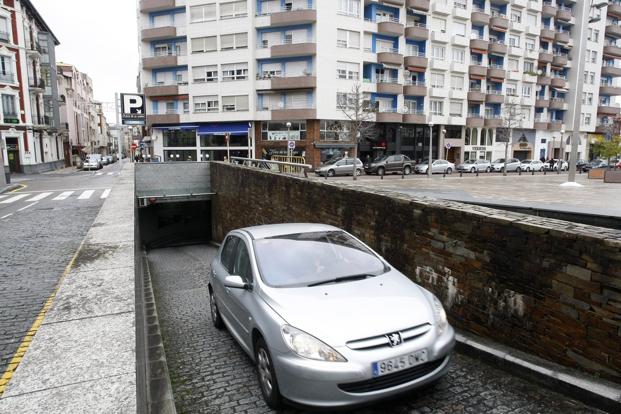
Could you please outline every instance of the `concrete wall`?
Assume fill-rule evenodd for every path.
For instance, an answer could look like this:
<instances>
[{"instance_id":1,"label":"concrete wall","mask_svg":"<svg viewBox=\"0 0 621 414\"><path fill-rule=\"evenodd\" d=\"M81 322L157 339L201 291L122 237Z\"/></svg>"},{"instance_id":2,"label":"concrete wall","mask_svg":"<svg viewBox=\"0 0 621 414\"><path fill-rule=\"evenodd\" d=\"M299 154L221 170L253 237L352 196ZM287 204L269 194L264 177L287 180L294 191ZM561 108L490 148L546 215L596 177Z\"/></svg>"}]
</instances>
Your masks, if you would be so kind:
<instances>
[{"instance_id":1,"label":"concrete wall","mask_svg":"<svg viewBox=\"0 0 621 414\"><path fill-rule=\"evenodd\" d=\"M621 383L621 246L621 231L614 230L468 205L351 186L346 188L321 181L313 181L219 163L211 163L212 190L217 193L213 201L213 232L215 240L221 240L230 229L252 225L283 222L323 222L344 228L363 240L409 277L436 293L446 306L452 324L457 327L571 367L577 367Z\"/></svg>"}]
</instances>

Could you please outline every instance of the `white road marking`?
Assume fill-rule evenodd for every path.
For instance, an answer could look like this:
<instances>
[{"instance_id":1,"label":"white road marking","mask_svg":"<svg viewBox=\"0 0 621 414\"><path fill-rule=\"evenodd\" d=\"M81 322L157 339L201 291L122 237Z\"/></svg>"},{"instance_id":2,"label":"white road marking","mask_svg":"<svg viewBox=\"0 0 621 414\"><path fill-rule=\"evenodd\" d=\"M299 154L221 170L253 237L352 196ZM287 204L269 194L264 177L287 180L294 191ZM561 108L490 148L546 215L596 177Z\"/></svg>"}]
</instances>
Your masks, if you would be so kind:
<instances>
[{"instance_id":1,"label":"white road marking","mask_svg":"<svg viewBox=\"0 0 621 414\"><path fill-rule=\"evenodd\" d=\"M28 202L40 201L41 200L53 194L54 193L48 192L44 192L46 193L41 193L30 199L26 200Z\"/></svg>"},{"instance_id":2,"label":"white road marking","mask_svg":"<svg viewBox=\"0 0 621 414\"><path fill-rule=\"evenodd\" d=\"M7 197L9 196L7 195L0 195L0 199Z\"/></svg>"},{"instance_id":3,"label":"white road marking","mask_svg":"<svg viewBox=\"0 0 621 414\"><path fill-rule=\"evenodd\" d=\"M94 190L85 190L78 198L79 200L88 199L91 197L94 192Z\"/></svg>"},{"instance_id":4,"label":"white road marking","mask_svg":"<svg viewBox=\"0 0 621 414\"><path fill-rule=\"evenodd\" d=\"M51 200L54 201L64 200L74 193L74 191L65 191L56 197Z\"/></svg>"},{"instance_id":5,"label":"white road marking","mask_svg":"<svg viewBox=\"0 0 621 414\"><path fill-rule=\"evenodd\" d=\"M106 199L110 193L111 189L105 189L100 198L102 199Z\"/></svg>"},{"instance_id":6,"label":"white road marking","mask_svg":"<svg viewBox=\"0 0 621 414\"><path fill-rule=\"evenodd\" d=\"M26 197L30 196L32 194L20 194L0 202L0 204L9 204L19 200Z\"/></svg>"},{"instance_id":7,"label":"white road marking","mask_svg":"<svg viewBox=\"0 0 621 414\"><path fill-rule=\"evenodd\" d=\"M9 213L11 214L8 214L2 217L0 217L0 219L4 219L13 215L13 213Z\"/></svg>"},{"instance_id":8,"label":"white road marking","mask_svg":"<svg viewBox=\"0 0 621 414\"><path fill-rule=\"evenodd\" d=\"M110 176L116 174L113 172L108 172L107 175Z\"/></svg>"},{"instance_id":9,"label":"white road marking","mask_svg":"<svg viewBox=\"0 0 621 414\"><path fill-rule=\"evenodd\" d=\"M104 174L102 172L98 172L94 175L99 176Z\"/></svg>"},{"instance_id":10,"label":"white road marking","mask_svg":"<svg viewBox=\"0 0 621 414\"><path fill-rule=\"evenodd\" d=\"M17 210L17 212L20 212L38 203L39 202L35 202L33 203L28 205Z\"/></svg>"}]
</instances>

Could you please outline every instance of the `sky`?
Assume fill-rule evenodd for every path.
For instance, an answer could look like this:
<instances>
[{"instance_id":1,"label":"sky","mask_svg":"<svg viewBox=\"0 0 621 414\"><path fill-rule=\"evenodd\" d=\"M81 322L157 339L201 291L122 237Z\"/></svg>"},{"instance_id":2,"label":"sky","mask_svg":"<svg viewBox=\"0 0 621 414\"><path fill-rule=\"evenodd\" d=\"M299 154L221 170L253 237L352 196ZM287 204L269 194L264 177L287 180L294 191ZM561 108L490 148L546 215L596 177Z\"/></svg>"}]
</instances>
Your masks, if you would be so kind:
<instances>
[{"instance_id":1,"label":"sky","mask_svg":"<svg viewBox=\"0 0 621 414\"><path fill-rule=\"evenodd\" d=\"M138 54L136 4L136 0L109 0L102 2L91 0L31 0L61 44L56 47L56 62L71 63L80 71L88 74L93 82L95 100L107 103L104 106L108 123L115 124L114 105L114 92L136 92L136 79L139 61Z\"/></svg>"}]
</instances>

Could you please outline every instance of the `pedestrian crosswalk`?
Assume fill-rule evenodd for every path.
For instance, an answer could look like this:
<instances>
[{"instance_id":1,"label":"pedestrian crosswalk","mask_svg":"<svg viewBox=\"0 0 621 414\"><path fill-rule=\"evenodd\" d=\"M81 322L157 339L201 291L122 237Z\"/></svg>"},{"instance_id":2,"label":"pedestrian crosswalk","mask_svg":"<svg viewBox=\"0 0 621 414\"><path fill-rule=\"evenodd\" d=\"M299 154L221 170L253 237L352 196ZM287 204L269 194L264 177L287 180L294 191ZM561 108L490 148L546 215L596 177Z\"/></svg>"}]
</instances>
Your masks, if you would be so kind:
<instances>
[{"instance_id":1,"label":"pedestrian crosswalk","mask_svg":"<svg viewBox=\"0 0 621 414\"><path fill-rule=\"evenodd\" d=\"M110 194L111 190L109 187L104 189L84 189L63 191L61 190L55 191L12 194L0 194L0 205L6 204L10 204L18 202L23 202L30 203L50 200L54 202L70 200L82 201L92 199L106 199Z\"/></svg>"}]
</instances>

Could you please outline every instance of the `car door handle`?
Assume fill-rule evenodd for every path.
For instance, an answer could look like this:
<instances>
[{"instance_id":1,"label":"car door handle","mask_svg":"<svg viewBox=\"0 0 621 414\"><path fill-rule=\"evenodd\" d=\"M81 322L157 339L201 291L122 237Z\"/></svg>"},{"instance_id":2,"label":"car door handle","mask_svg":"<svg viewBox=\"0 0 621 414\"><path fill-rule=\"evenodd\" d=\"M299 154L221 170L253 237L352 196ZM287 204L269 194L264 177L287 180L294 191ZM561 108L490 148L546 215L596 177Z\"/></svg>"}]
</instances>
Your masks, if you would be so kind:
<instances>
[{"instance_id":1,"label":"car door handle","mask_svg":"<svg viewBox=\"0 0 621 414\"><path fill-rule=\"evenodd\" d=\"M231 289L227 287L226 286L225 291L229 296L231 293Z\"/></svg>"}]
</instances>

